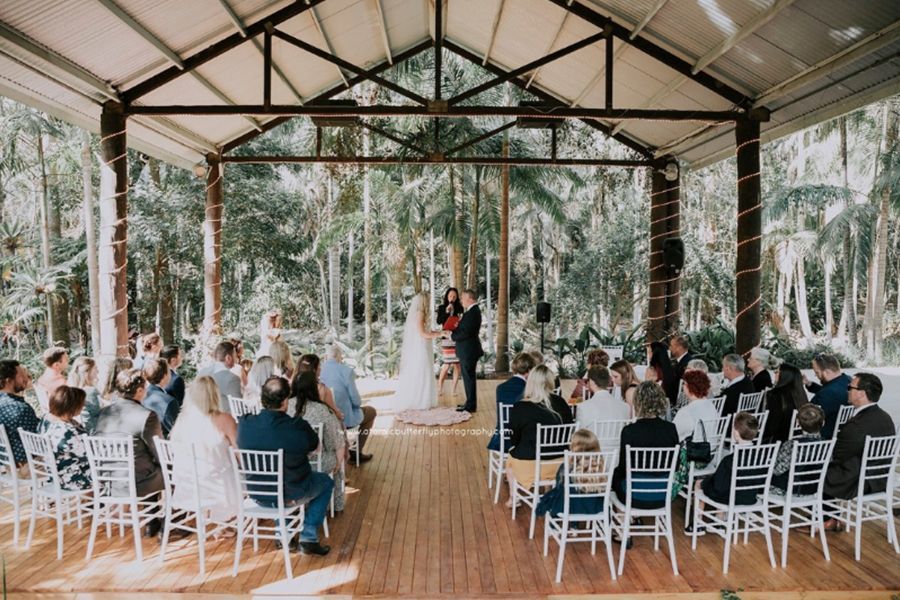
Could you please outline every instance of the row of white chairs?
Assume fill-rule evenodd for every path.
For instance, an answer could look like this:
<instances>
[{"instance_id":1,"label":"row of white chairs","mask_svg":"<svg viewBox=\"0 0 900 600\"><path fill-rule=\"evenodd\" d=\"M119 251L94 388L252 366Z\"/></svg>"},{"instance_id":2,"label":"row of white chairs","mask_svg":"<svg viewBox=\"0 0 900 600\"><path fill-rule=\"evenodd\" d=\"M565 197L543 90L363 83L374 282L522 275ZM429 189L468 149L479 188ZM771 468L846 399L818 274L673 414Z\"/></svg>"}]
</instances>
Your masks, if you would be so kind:
<instances>
[{"instance_id":1,"label":"row of white chairs","mask_svg":"<svg viewBox=\"0 0 900 600\"><path fill-rule=\"evenodd\" d=\"M287 576L291 578L290 540L303 526L304 504L285 505L283 491L283 451L260 451L232 449L230 455L240 501L236 520L230 523L218 522L211 516L210 504L219 499L204 498L194 444L154 438L164 481L164 491L138 496L135 474L133 438L129 437L99 437L83 436L92 478L92 489L69 491L62 488L52 444L45 435L18 430L28 459L29 479L19 477L5 428L0 424L0 499L12 506L14 545L19 544L20 510L24 501L31 497L31 510L26 549L31 547L37 518L48 518L57 521L57 559L63 556L65 526L74 523L81 527L86 519L91 518L91 529L85 559L92 557L98 531L103 525L109 538L112 526L118 525L120 536L126 528L132 528L137 561L143 560L141 529L154 519L164 519L160 559L164 561L170 532L176 528L197 534L201 576L205 576L205 547L208 537L218 530L231 527L237 531L233 576L237 574L244 539L250 535L256 552L260 539L275 539L281 542ZM175 458L180 465L189 465L189 474L178 478L179 494L175 495ZM309 457L313 465L321 468L321 449ZM271 499L263 506L253 498ZM323 527L325 536L329 535L326 517ZM274 521L273 527L264 524L269 521Z\"/></svg>"}]
</instances>

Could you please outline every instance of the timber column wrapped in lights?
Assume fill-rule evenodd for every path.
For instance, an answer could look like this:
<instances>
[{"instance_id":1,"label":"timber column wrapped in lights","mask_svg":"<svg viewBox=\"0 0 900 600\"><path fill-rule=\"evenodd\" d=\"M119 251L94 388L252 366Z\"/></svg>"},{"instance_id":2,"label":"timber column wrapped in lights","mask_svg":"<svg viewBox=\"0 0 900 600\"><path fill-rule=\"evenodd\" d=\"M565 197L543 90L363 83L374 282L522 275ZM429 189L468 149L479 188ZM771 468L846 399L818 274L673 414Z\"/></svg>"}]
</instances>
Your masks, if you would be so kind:
<instances>
[{"instance_id":1,"label":"timber column wrapped in lights","mask_svg":"<svg viewBox=\"0 0 900 600\"><path fill-rule=\"evenodd\" d=\"M221 315L221 248L223 204L223 185L221 156L216 154L207 154L208 169L206 175L206 184L205 217L203 226L204 238L204 312L203 331L208 334L220 333Z\"/></svg>"},{"instance_id":2,"label":"timber column wrapped in lights","mask_svg":"<svg viewBox=\"0 0 900 600\"><path fill-rule=\"evenodd\" d=\"M665 239L672 237L678 237L680 233L680 177L674 157L668 156L656 160L651 168L650 220L649 283L647 337L647 343L664 339L678 329L680 306L680 273L667 268L663 250ZM676 165L674 178L667 177L669 163Z\"/></svg>"},{"instance_id":3,"label":"timber column wrapped in lights","mask_svg":"<svg viewBox=\"0 0 900 600\"><path fill-rule=\"evenodd\" d=\"M761 314L761 264L762 212L760 176L760 122L768 119L768 110L754 109L747 118L738 120L735 126L737 166L737 236L735 290L735 336L736 352L746 357L754 346L758 345L760 338Z\"/></svg>"},{"instance_id":4,"label":"timber column wrapped in lights","mask_svg":"<svg viewBox=\"0 0 900 600\"><path fill-rule=\"evenodd\" d=\"M100 352L104 357L129 357L128 346L127 283L126 279L127 257L127 205L128 181L126 131L126 117L121 104L110 101L103 105L100 120L100 141L102 160L101 168L100 221L98 246L99 262Z\"/></svg>"}]
</instances>

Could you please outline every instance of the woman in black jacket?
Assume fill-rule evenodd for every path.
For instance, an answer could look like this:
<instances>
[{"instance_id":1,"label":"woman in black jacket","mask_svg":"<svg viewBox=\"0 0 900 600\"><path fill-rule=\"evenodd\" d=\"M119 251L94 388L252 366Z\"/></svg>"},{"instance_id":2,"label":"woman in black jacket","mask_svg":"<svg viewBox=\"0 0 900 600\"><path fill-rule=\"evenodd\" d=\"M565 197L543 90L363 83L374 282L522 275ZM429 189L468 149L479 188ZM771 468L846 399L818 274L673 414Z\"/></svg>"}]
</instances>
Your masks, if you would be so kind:
<instances>
[{"instance_id":1,"label":"woman in black jacket","mask_svg":"<svg viewBox=\"0 0 900 600\"><path fill-rule=\"evenodd\" d=\"M794 366L786 363L781 365L776 373L776 385L767 392L765 399L765 407L769 412L762 439L763 443L770 443L776 441L786 441L790 436L790 427L793 412L809 402L803 383L801 370Z\"/></svg>"},{"instance_id":2,"label":"woman in black jacket","mask_svg":"<svg viewBox=\"0 0 900 600\"><path fill-rule=\"evenodd\" d=\"M515 483L527 488L533 487L535 479L535 463L538 443L537 432L537 425L560 425L564 423L563 419L551 406L551 393L553 389L554 376L551 370L543 365L538 365L529 373L523 398L514 404L510 410L509 426L511 430L510 438L511 448L507 462L507 475L511 490ZM540 480L552 480L555 476L558 464L542 465ZM568 446L569 440L567 438L559 449L560 456Z\"/></svg>"},{"instance_id":3,"label":"woman in black jacket","mask_svg":"<svg viewBox=\"0 0 900 600\"><path fill-rule=\"evenodd\" d=\"M647 380L654 381L660 385L669 401L670 406L673 407L677 404L679 389L679 379L674 366L671 361L666 345L660 342L652 342L649 348L650 354L648 362L647 376Z\"/></svg>"}]
</instances>

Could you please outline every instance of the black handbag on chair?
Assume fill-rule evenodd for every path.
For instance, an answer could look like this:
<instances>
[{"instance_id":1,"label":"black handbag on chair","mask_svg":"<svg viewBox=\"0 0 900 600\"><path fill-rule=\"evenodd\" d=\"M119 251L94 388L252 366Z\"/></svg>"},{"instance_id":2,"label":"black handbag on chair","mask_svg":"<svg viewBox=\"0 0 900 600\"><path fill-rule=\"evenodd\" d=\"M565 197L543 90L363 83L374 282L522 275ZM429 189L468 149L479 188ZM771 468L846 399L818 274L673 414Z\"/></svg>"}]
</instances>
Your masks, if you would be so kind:
<instances>
[{"instance_id":1,"label":"black handbag on chair","mask_svg":"<svg viewBox=\"0 0 900 600\"><path fill-rule=\"evenodd\" d=\"M711 445L708 440L703 421L701 419L699 423L703 437L703 441L688 440L685 445L686 459L691 462L706 464L712 461Z\"/></svg>"}]
</instances>

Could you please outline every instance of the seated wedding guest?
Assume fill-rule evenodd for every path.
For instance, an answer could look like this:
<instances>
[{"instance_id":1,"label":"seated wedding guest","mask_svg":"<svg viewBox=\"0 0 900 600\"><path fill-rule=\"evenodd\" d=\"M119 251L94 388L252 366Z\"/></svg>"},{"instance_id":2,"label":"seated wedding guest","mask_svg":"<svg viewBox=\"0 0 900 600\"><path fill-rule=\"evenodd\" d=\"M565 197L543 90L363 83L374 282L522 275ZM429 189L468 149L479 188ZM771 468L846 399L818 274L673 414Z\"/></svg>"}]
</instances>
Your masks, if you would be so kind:
<instances>
[{"instance_id":1,"label":"seated wedding guest","mask_svg":"<svg viewBox=\"0 0 900 600\"><path fill-rule=\"evenodd\" d=\"M543 516L549 514L555 517L565 512L565 489L564 485L565 465L561 464L558 468L554 487L542 495L536 508L537 516ZM578 429L573 433L569 450L574 453L597 452L601 450L599 441L594 433L587 429ZM597 514L603 510L603 499L598 497L570 498L569 514ZM579 471L578 474L597 473L595 484L599 486L604 468L602 460L597 462L581 463L591 467L591 471ZM570 493L591 493L591 489L570 489Z\"/></svg>"},{"instance_id":2,"label":"seated wedding guest","mask_svg":"<svg viewBox=\"0 0 900 600\"><path fill-rule=\"evenodd\" d=\"M288 382L281 377L276 376L269 379L263 386L261 396L262 410L258 415L244 415L238 424L238 447L246 450L269 451L283 450L282 473L285 503L294 504L306 504L302 531L300 535L299 550L304 554L326 555L331 547L319 543L318 530L324 521L334 485L333 480L326 474L312 471L308 457L309 453L317 449L319 445L318 435L305 420L292 418L286 412L290 389ZM270 506L274 504L270 496L254 497L251 490L250 496L259 504ZM298 548L292 539L291 550Z\"/></svg>"},{"instance_id":3,"label":"seated wedding guest","mask_svg":"<svg viewBox=\"0 0 900 600\"><path fill-rule=\"evenodd\" d=\"M269 354L272 358L274 362L274 374L283 377L290 381L294 374L295 365L291 351L287 343L281 340L276 340L270 345Z\"/></svg>"},{"instance_id":4,"label":"seated wedding guest","mask_svg":"<svg viewBox=\"0 0 900 600\"><path fill-rule=\"evenodd\" d=\"M638 386L635 398L635 411L637 420L623 428L620 439L619 463L614 472L613 481L613 489L622 502L626 501L628 475L626 468L627 446L634 448L667 448L679 446L679 436L675 425L664 420L669 407L669 402L662 388L652 381L645 381ZM664 504L665 498L652 493L639 493L632 496L632 506L639 508L658 508Z\"/></svg>"},{"instance_id":5,"label":"seated wedding guest","mask_svg":"<svg viewBox=\"0 0 900 600\"><path fill-rule=\"evenodd\" d=\"M244 350L242 340L235 337L227 339L235 346L235 363L231 370L232 373L240 378L242 391L247 384L247 371L243 368Z\"/></svg>"},{"instance_id":6,"label":"seated wedding guest","mask_svg":"<svg viewBox=\"0 0 900 600\"><path fill-rule=\"evenodd\" d=\"M675 416L673 422L678 432L679 439L683 441L693 435L699 421L708 421L718 419L719 415L713 403L709 398L710 382L708 375L700 370L687 369L683 376L683 386L688 402ZM715 431L706 433L708 435L715 435Z\"/></svg>"},{"instance_id":7,"label":"seated wedding guest","mask_svg":"<svg viewBox=\"0 0 900 600\"><path fill-rule=\"evenodd\" d=\"M215 382L209 376L202 376L192 382L188 388L183 406L170 434L171 441L193 444L199 483L199 494L204 507L209 509L211 518L216 522L224 523L234 518L238 511L239 498L233 467L229 453L231 448L237 446L237 425L232 415L219 411L218 392ZM175 453L173 471L175 500L190 501L194 489L191 467L182 454Z\"/></svg>"},{"instance_id":8,"label":"seated wedding guest","mask_svg":"<svg viewBox=\"0 0 900 600\"><path fill-rule=\"evenodd\" d=\"M134 361L134 367L142 370L147 361L157 358L163 347L162 337L156 332L152 332L141 337L139 343L139 351Z\"/></svg>"},{"instance_id":9,"label":"seated wedding guest","mask_svg":"<svg viewBox=\"0 0 900 600\"><path fill-rule=\"evenodd\" d=\"M818 354L813 358L812 367L815 374L821 384L810 382L804 377L804 382L808 391L814 394L811 402L821 407L825 414L825 424L822 430L822 439L829 439L833 437L840 407L848 404L848 387L851 381L850 377L842 372L838 359L832 354Z\"/></svg>"},{"instance_id":10,"label":"seated wedding guest","mask_svg":"<svg viewBox=\"0 0 900 600\"><path fill-rule=\"evenodd\" d=\"M802 373L792 365L785 363L778 368L776 375L776 384L766 393L764 407L769 413L762 440L765 443L788 440L791 433L791 423L794 411L809 403L802 381Z\"/></svg>"},{"instance_id":11,"label":"seated wedding guest","mask_svg":"<svg viewBox=\"0 0 900 600\"><path fill-rule=\"evenodd\" d=\"M86 394L84 390L75 387L59 386L51 395L49 401L49 412L40 423L39 432L47 436L53 450L62 489L67 491L86 490L92 487L90 468L85 445L82 436L88 432L77 420L85 406Z\"/></svg>"},{"instance_id":12,"label":"seated wedding guest","mask_svg":"<svg viewBox=\"0 0 900 600\"><path fill-rule=\"evenodd\" d=\"M489 441L487 448L494 451L500 451L499 420L501 405L513 405L523 397L529 373L536 365L533 355L528 352L519 352L514 357L510 366L513 373L511 378L497 386L496 391L497 413L497 422L494 433Z\"/></svg>"},{"instance_id":13,"label":"seated wedding guest","mask_svg":"<svg viewBox=\"0 0 900 600\"><path fill-rule=\"evenodd\" d=\"M800 444L821 440L821 429L824 424L824 413L820 407L807 402L798 409L798 423L803 431L799 437L782 441L776 457L776 461L773 471L772 486L783 492L787 491L792 450L795 443ZM813 483L808 483L795 489L795 493L806 494L813 494L817 492L817 486Z\"/></svg>"},{"instance_id":14,"label":"seated wedding guest","mask_svg":"<svg viewBox=\"0 0 900 600\"><path fill-rule=\"evenodd\" d=\"M675 368L670 359L668 349L664 343L656 341L651 343L648 349L649 355L647 372L646 370L645 380L658 383L662 388L672 407L676 406L679 387L679 380Z\"/></svg>"},{"instance_id":15,"label":"seated wedding guest","mask_svg":"<svg viewBox=\"0 0 900 600\"><path fill-rule=\"evenodd\" d=\"M15 360L3 358L0 362L0 423L6 430L15 463L21 467L27 464L27 458L18 432L19 428L29 432L36 432L39 424L39 420L36 415L33 408L25 401L24 392L31 384L31 377L24 365Z\"/></svg>"},{"instance_id":16,"label":"seated wedding guest","mask_svg":"<svg viewBox=\"0 0 900 600\"><path fill-rule=\"evenodd\" d=\"M142 497L164 490L163 478L153 438L157 436L164 437L157 414L142 405L146 392L146 381L138 368L121 371L116 378L116 394L114 402L101 410L93 435L112 437L130 436L133 441L135 477L137 496ZM158 518L146 525L144 533L145 537L153 537L160 531L161 523ZM127 496L129 492L127 482L114 484L114 493Z\"/></svg>"},{"instance_id":17,"label":"seated wedding guest","mask_svg":"<svg viewBox=\"0 0 900 600\"><path fill-rule=\"evenodd\" d=\"M683 335L677 335L670 340L669 347L671 358L676 377L680 380L693 357L689 350L689 342L687 337Z\"/></svg>"},{"instance_id":18,"label":"seated wedding guest","mask_svg":"<svg viewBox=\"0 0 900 600\"><path fill-rule=\"evenodd\" d=\"M576 385L569 399L571 403L578 403L590 397L590 393L587 390L589 383L587 372L592 366L598 366L609 367L610 356L602 349L594 349L588 352L586 359L586 370L584 375L576 381Z\"/></svg>"},{"instance_id":19,"label":"seated wedding guest","mask_svg":"<svg viewBox=\"0 0 900 600\"><path fill-rule=\"evenodd\" d=\"M702 479L701 488L706 496L715 502L728 504L730 499L732 472L734 468L734 454L730 453L722 458L713 475ZM752 443L759 431L758 419L752 414L745 412L736 413L733 421L732 438L735 445L746 445ZM741 505L751 505L757 503L757 492L753 490L738 490L735 494L735 503Z\"/></svg>"},{"instance_id":20,"label":"seated wedding guest","mask_svg":"<svg viewBox=\"0 0 900 600\"><path fill-rule=\"evenodd\" d=\"M691 370L697 370L707 375L710 382L710 389L706 397L712 398L717 397L717 391L714 386L712 378L709 378L709 370L707 364L701 359L690 359L684 372ZM689 401L686 394L682 375L682 379L679 391L678 401L674 410L675 414L687 405Z\"/></svg>"},{"instance_id":21,"label":"seated wedding guest","mask_svg":"<svg viewBox=\"0 0 900 600\"><path fill-rule=\"evenodd\" d=\"M563 425L562 417L551 408L550 397L553 389L554 373L544 365L537 365L529 374L522 399L515 403L510 411L510 449L506 469L507 477L511 490L516 482L526 488L532 488L535 478L535 464L538 440L537 435L537 425ZM554 478L557 465L544 464L540 476L542 480Z\"/></svg>"},{"instance_id":22,"label":"seated wedding guest","mask_svg":"<svg viewBox=\"0 0 900 600\"><path fill-rule=\"evenodd\" d=\"M772 377L769 370L777 368L780 362L772 356L769 351L758 346L753 348L747 361L747 367L752 374L752 382L756 392L761 392L766 389L773 387Z\"/></svg>"},{"instance_id":23,"label":"seated wedding guest","mask_svg":"<svg viewBox=\"0 0 900 600\"><path fill-rule=\"evenodd\" d=\"M86 432L91 432L98 417L101 409L100 396L97 386L98 372L96 363L94 359L82 356L75 359L70 368L67 382L67 386L78 388L84 391L86 396L84 407L78 418Z\"/></svg>"},{"instance_id":24,"label":"seated wedding guest","mask_svg":"<svg viewBox=\"0 0 900 600\"><path fill-rule=\"evenodd\" d=\"M321 363L319 357L314 354L305 354L300 357L295 370L295 376L303 372L313 372L316 377L320 399L327 406L336 414L342 422L344 418L344 414L337 406L331 389L322 382L320 378L321 372ZM295 414L294 398L289 401L289 414Z\"/></svg>"},{"instance_id":25,"label":"seated wedding guest","mask_svg":"<svg viewBox=\"0 0 900 600\"><path fill-rule=\"evenodd\" d=\"M168 436L179 414L179 405L176 399L164 391L170 379L170 373L168 363L163 358L151 358L146 360L143 369L143 375L148 384L142 405L154 411L159 419L164 435Z\"/></svg>"},{"instance_id":26,"label":"seated wedding guest","mask_svg":"<svg viewBox=\"0 0 900 600\"><path fill-rule=\"evenodd\" d=\"M101 399L104 406L114 401L117 394L116 389L116 380L120 372L132 369L133 363L131 358L119 358L111 359L107 366L106 375L101 395Z\"/></svg>"},{"instance_id":27,"label":"seated wedding guest","mask_svg":"<svg viewBox=\"0 0 900 600\"><path fill-rule=\"evenodd\" d=\"M824 485L825 498L854 499L857 493L866 436L877 437L896 435L895 426L889 414L877 405L883 391L883 385L878 377L869 373L857 373L852 378L848 391L849 403L855 407L853 417L839 429L831 461L828 468ZM864 494L884 492L886 484L885 479L879 479L864 489ZM839 529L837 520L831 519L825 523L826 531Z\"/></svg>"},{"instance_id":28,"label":"seated wedding guest","mask_svg":"<svg viewBox=\"0 0 900 600\"><path fill-rule=\"evenodd\" d=\"M274 362L270 356L260 356L255 362L248 375L247 384L244 389L244 394L243 398L247 400L259 400L262 387L267 380L274 375Z\"/></svg>"},{"instance_id":29,"label":"seated wedding guest","mask_svg":"<svg viewBox=\"0 0 900 600\"><path fill-rule=\"evenodd\" d=\"M723 385L720 394L725 397L722 416L736 413L739 406L739 399L741 395L755 393L752 381L745 376L745 361L739 354L728 354L723 357L722 364Z\"/></svg>"},{"instance_id":30,"label":"seated wedding guest","mask_svg":"<svg viewBox=\"0 0 900 600\"><path fill-rule=\"evenodd\" d=\"M219 342L214 351L214 362L206 366L198 372L197 376L210 376L216 383L219 394L219 405L221 411L230 413L229 397L242 398L240 378L230 372L236 361L234 345L229 341Z\"/></svg>"},{"instance_id":31,"label":"seated wedding guest","mask_svg":"<svg viewBox=\"0 0 900 600\"><path fill-rule=\"evenodd\" d=\"M176 370L183 364L183 354L179 346L175 345L167 345L161 351L159 356L167 361L170 372L170 379L168 385L164 388L166 392L175 398L180 406L183 404L185 393L185 383L182 377Z\"/></svg>"},{"instance_id":32,"label":"seated wedding guest","mask_svg":"<svg viewBox=\"0 0 900 600\"><path fill-rule=\"evenodd\" d=\"M356 444L358 449L360 463L370 461L373 455L362 453L377 415L376 409L370 405L363 406L361 397L356 385L354 370L343 363L343 356L339 346L331 345L326 348L326 359L321 368L320 381L332 391L336 406L344 415L343 424L349 430L357 427L359 431Z\"/></svg>"},{"instance_id":33,"label":"seated wedding guest","mask_svg":"<svg viewBox=\"0 0 900 600\"><path fill-rule=\"evenodd\" d=\"M617 391L617 395L633 409L634 398L639 382L633 367L627 360L617 360L609 366L611 379L614 386Z\"/></svg>"},{"instance_id":34,"label":"seated wedding guest","mask_svg":"<svg viewBox=\"0 0 900 600\"><path fill-rule=\"evenodd\" d=\"M577 428L594 430L595 421L622 420L631 419L631 407L626 403L613 397L610 391L611 381L609 370L605 367L597 365L590 368L588 372L589 389L592 395L589 399L579 404L577 408Z\"/></svg>"},{"instance_id":35,"label":"seated wedding guest","mask_svg":"<svg viewBox=\"0 0 900 600\"><path fill-rule=\"evenodd\" d=\"M61 347L53 347L45 351L43 355L43 362L45 366L45 370L39 378L34 381L34 389L40 405L44 412L48 412L48 407L49 397L56 388L62 385L66 385L66 378L64 374L69 365L69 358L67 350Z\"/></svg>"},{"instance_id":36,"label":"seated wedding guest","mask_svg":"<svg viewBox=\"0 0 900 600\"><path fill-rule=\"evenodd\" d=\"M322 453L321 472L329 474L334 481L334 511L339 512L343 511L345 499L341 466L347 459L347 445L342 422L330 408L322 402L319 393L319 385L315 373L308 371L297 373L292 383L291 394L296 400L296 412L293 417L301 417L315 429L319 424L323 426L320 449Z\"/></svg>"}]
</instances>

